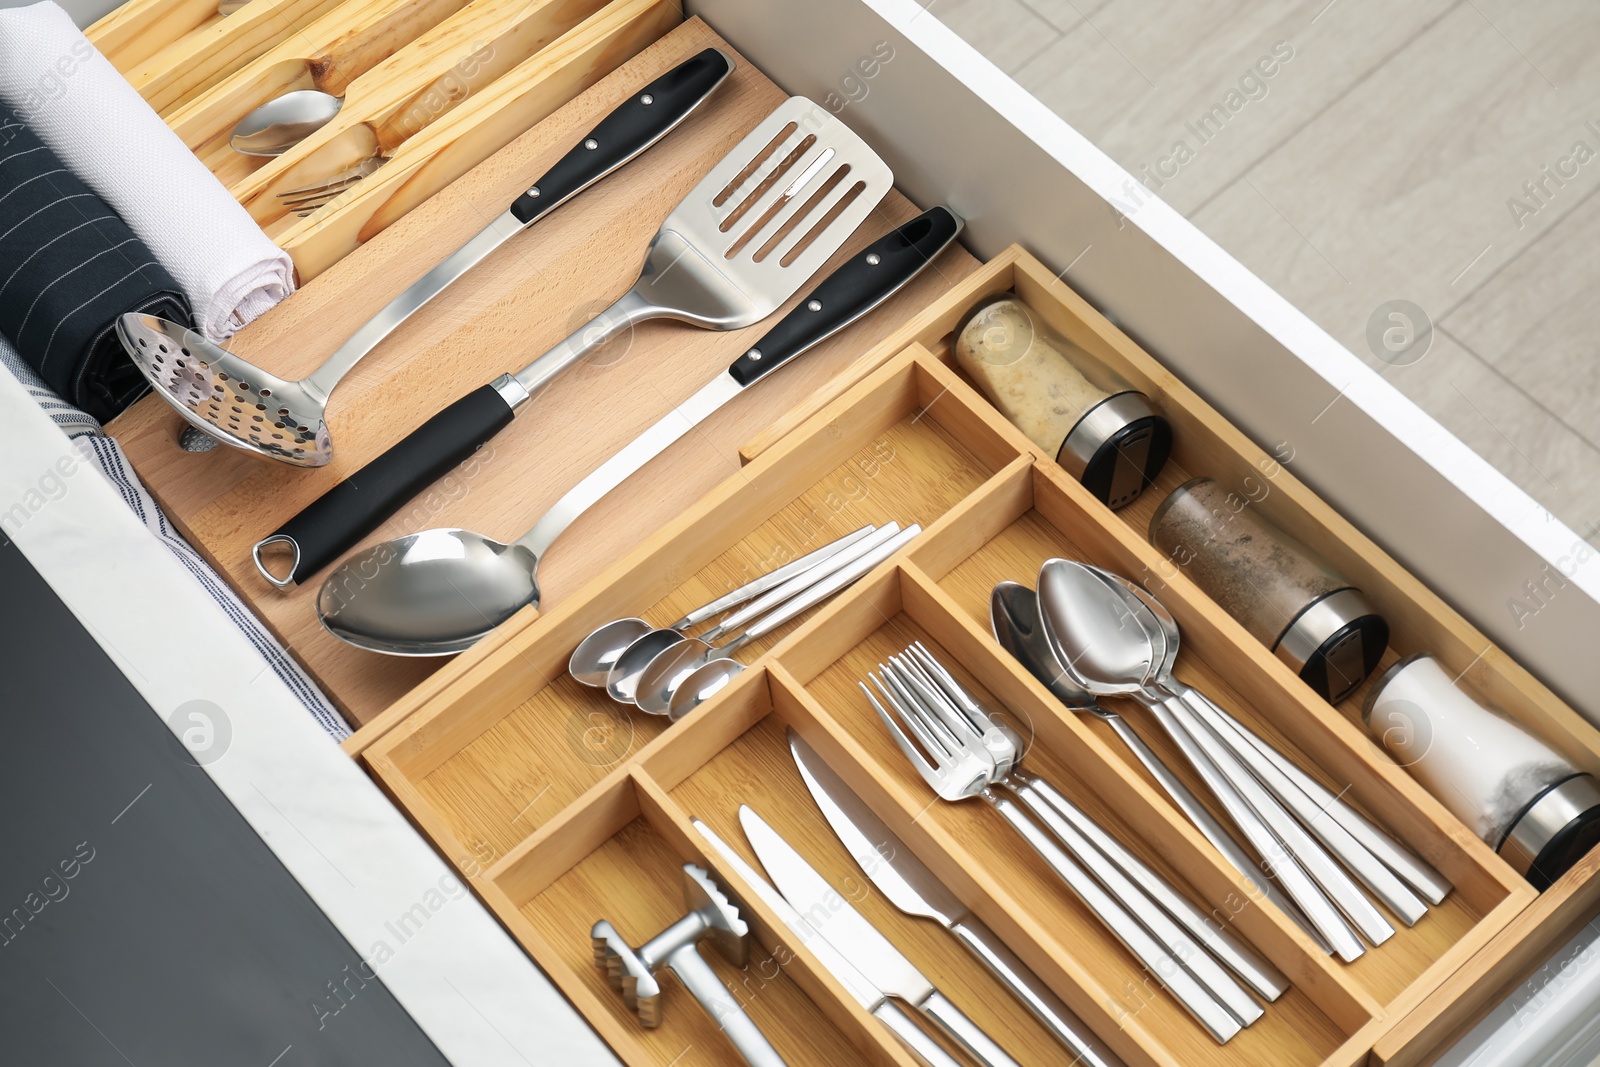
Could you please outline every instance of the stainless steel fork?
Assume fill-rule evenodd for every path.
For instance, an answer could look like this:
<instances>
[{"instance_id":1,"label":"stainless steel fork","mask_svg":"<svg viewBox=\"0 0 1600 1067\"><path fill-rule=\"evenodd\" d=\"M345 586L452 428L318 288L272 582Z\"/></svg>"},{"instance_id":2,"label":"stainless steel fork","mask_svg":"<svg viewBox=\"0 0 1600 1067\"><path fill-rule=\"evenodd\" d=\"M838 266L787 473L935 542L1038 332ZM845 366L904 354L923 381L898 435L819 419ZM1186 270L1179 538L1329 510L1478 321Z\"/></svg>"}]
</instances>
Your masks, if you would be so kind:
<instances>
[{"instance_id":1,"label":"stainless steel fork","mask_svg":"<svg viewBox=\"0 0 1600 1067\"><path fill-rule=\"evenodd\" d=\"M277 194L283 206L294 210L298 217L306 217L375 172L388 161L386 157L371 157L322 181L291 189Z\"/></svg>"},{"instance_id":2,"label":"stainless steel fork","mask_svg":"<svg viewBox=\"0 0 1600 1067\"><path fill-rule=\"evenodd\" d=\"M976 727L946 699L941 699L914 673L880 664L880 672L869 676L895 713L891 714L864 682L860 686L900 748L925 781L945 800L984 799L1026 839L1081 900L1219 1042L1227 1042L1246 1023L1260 1017L1261 1009L1193 940L1069 821L1044 802L1030 782L1018 788L1004 783L1020 756L1015 750L999 763L984 739L995 719ZM1207 976L1204 981L1191 970L1191 964Z\"/></svg>"}]
</instances>

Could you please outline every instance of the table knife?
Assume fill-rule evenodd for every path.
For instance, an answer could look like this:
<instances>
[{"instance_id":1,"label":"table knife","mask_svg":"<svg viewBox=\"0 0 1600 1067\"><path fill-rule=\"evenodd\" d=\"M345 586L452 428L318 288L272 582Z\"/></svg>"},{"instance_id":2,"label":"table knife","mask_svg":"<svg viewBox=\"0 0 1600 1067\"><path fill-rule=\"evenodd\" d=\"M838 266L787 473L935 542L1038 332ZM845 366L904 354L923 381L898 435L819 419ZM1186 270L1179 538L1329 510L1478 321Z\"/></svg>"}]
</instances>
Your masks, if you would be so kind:
<instances>
[{"instance_id":1,"label":"table knife","mask_svg":"<svg viewBox=\"0 0 1600 1067\"><path fill-rule=\"evenodd\" d=\"M879 990L913 1005L983 1067L1019 1067L1014 1060L952 1002L830 884L747 804L739 809L741 824L761 863L790 904L804 915L817 933L852 964Z\"/></svg>"},{"instance_id":2,"label":"table knife","mask_svg":"<svg viewBox=\"0 0 1600 1067\"><path fill-rule=\"evenodd\" d=\"M1122 1061L984 924L929 870L792 728L787 732L791 753L804 782L833 831L873 884L904 914L932 920L948 930L1014 994L1079 1061L1089 1067L1122 1067Z\"/></svg>"},{"instance_id":3,"label":"table knife","mask_svg":"<svg viewBox=\"0 0 1600 1067\"><path fill-rule=\"evenodd\" d=\"M720 856L781 919L793 935L808 947L823 965L847 990L863 1009L883 1023L904 1045L928 1067L963 1067L915 1023L899 1005L874 986L806 921L774 887L701 820L693 818L692 824Z\"/></svg>"}]
</instances>

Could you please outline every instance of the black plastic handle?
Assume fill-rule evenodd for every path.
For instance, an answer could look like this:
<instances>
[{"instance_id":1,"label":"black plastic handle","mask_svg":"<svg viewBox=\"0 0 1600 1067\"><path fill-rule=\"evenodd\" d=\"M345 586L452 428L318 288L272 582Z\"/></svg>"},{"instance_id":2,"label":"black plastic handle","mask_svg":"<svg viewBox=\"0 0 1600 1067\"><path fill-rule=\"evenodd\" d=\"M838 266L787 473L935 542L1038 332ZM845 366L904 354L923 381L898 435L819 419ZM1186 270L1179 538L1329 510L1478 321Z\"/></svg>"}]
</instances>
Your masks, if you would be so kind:
<instances>
[{"instance_id":1,"label":"black plastic handle","mask_svg":"<svg viewBox=\"0 0 1600 1067\"><path fill-rule=\"evenodd\" d=\"M734 61L718 49L708 48L646 85L612 111L510 207L511 213L526 226L592 184L620 167L656 143L699 106L734 70Z\"/></svg>"},{"instance_id":2,"label":"black plastic handle","mask_svg":"<svg viewBox=\"0 0 1600 1067\"><path fill-rule=\"evenodd\" d=\"M512 409L493 385L486 385L462 397L312 503L255 547L257 564L269 581L281 586L300 583L330 564L416 495L469 457L515 417ZM295 562L286 575L268 575L260 550L271 544L288 545Z\"/></svg>"},{"instance_id":3,"label":"black plastic handle","mask_svg":"<svg viewBox=\"0 0 1600 1067\"><path fill-rule=\"evenodd\" d=\"M876 241L832 273L729 368L728 374L744 387L864 315L918 275L959 234L964 222L946 207L933 207Z\"/></svg>"}]
</instances>

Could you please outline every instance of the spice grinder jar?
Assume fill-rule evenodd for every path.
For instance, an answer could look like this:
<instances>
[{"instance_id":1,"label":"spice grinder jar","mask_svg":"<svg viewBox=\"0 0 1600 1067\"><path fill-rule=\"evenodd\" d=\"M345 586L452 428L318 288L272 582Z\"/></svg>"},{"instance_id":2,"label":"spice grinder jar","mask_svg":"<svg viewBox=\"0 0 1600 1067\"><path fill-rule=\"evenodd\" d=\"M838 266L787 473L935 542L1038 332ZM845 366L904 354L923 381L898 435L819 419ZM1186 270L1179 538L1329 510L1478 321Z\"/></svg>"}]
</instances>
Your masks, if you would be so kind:
<instances>
[{"instance_id":1,"label":"spice grinder jar","mask_svg":"<svg viewBox=\"0 0 1600 1067\"><path fill-rule=\"evenodd\" d=\"M1145 396L1081 348L1069 342L1012 293L987 298L968 312L955 329L953 346L957 363L1005 416L1103 502L1115 509L1133 502L1156 477L1172 451L1172 427Z\"/></svg>"},{"instance_id":2,"label":"spice grinder jar","mask_svg":"<svg viewBox=\"0 0 1600 1067\"><path fill-rule=\"evenodd\" d=\"M1201 477L1180 485L1155 509L1148 536L1195 583L1332 704L1347 698L1375 668L1388 644L1388 623L1358 588L1261 514L1247 498L1228 491L1211 478Z\"/></svg>"},{"instance_id":3,"label":"spice grinder jar","mask_svg":"<svg viewBox=\"0 0 1600 1067\"><path fill-rule=\"evenodd\" d=\"M1367 696L1362 712L1368 731L1406 770L1541 892L1600 842L1600 783L1498 711L1482 705L1457 686L1437 661L1423 653L1397 661L1379 678Z\"/></svg>"}]
</instances>

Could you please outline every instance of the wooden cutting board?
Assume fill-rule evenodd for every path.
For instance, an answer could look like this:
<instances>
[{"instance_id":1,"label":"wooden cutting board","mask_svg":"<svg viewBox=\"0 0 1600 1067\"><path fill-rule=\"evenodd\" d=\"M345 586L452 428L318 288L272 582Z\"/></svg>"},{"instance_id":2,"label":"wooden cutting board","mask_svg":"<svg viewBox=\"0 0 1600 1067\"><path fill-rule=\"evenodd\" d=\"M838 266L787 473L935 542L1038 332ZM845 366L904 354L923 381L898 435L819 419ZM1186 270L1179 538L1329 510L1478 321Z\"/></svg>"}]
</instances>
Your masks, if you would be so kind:
<instances>
[{"instance_id":1,"label":"wooden cutting board","mask_svg":"<svg viewBox=\"0 0 1600 1067\"><path fill-rule=\"evenodd\" d=\"M278 375L298 378L316 367L354 330L450 250L480 230L631 91L708 45L733 53L739 67L710 102L646 155L517 237L396 331L345 380L329 404L335 462L316 471L291 467L226 448L190 455L176 445L183 421L158 398L148 396L110 425L132 461L176 525L256 610L355 725L366 722L433 672L444 660L391 658L356 649L327 635L313 612L322 574L284 595L258 576L249 556L251 545L461 394L532 360L627 289L661 220L707 170L787 95L697 19L687 21L332 268L234 338L229 347ZM461 526L503 539L518 536L569 487L724 368L775 320L745 330L720 334L673 323L647 323L571 370L476 456L384 525L368 543L435 526ZM576 522L539 571L546 605L558 602L740 467L738 448L978 265L964 250L954 249L893 300L710 418ZM825 271L919 210L895 191Z\"/></svg>"}]
</instances>

